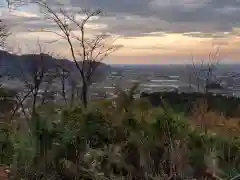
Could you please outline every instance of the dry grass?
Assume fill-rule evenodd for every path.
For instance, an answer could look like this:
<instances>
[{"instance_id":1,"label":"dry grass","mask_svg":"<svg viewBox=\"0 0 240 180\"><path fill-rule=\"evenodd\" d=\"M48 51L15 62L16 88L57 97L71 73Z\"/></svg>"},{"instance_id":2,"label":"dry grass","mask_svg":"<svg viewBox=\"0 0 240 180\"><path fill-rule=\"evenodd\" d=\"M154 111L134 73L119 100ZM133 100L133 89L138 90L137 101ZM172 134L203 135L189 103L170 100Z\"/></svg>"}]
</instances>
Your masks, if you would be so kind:
<instances>
[{"instance_id":1,"label":"dry grass","mask_svg":"<svg viewBox=\"0 0 240 180\"><path fill-rule=\"evenodd\" d=\"M206 102L207 101L201 100L193 109L193 111L190 123L192 125L195 127L202 129L200 130L208 131L221 135L235 137L239 137L240 135L240 117L238 118L230 118L226 117L222 114L212 111L208 111L208 106Z\"/></svg>"}]
</instances>

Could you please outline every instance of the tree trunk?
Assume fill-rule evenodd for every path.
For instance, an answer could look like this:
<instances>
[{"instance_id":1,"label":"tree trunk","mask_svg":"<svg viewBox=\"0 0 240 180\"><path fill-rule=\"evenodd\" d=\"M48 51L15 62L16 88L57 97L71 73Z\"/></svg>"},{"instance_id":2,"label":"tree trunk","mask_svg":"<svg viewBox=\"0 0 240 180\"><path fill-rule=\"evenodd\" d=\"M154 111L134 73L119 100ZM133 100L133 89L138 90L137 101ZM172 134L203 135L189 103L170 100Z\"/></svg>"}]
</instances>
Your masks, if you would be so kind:
<instances>
[{"instance_id":1,"label":"tree trunk","mask_svg":"<svg viewBox=\"0 0 240 180\"><path fill-rule=\"evenodd\" d=\"M71 95L70 106L72 107L74 105L75 91L76 89L73 85L71 88Z\"/></svg>"},{"instance_id":2,"label":"tree trunk","mask_svg":"<svg viewBox=\"0 0 240 180\"><path fill-rule=\"evenodd\" d=\"M85 108L87 108L88 102L88 89L87 84L84 80L83 82L82 91L81 97L82 96L81 98L83 99L81 99L83 104Z\"/></svg>"},{"instance_id":3,"label":"tree trunk","mask_svg":"<svg viewBox=\"0 0 240 180\"><path fill-rule=\"evenodd\" d=\"M67 101L65 89L65 78L62 82L62 96L65 103L66 106L68 104Z\"/></svg>"},{"instance_id":4,"label":"tree trunk","mask_svg":"<svg viewBox=\"0 0 240 180\"><path fill-rule=\"evenodd\" d=\"M205 94L208 94L209 90L208 92L209 79L207 78L205 85Z\"/></svg>"},{"instance_id":5,"label":"tree trunk","mask_svg":"<svg viewBox=\"0 0 240 180\"><path fill-rule=\"evenodd\" d=\"M192 87L192 82L191 75L189 75L189 89L193 88Z\"/></svg>"},{"instance_id":6,"label":"tree trunk","mask_svg":"<svg viewBox=\"0 0 240 180\"><path fill-rule=\"evenodd\" d=\"M35 118L34 117L36 114L36 105L37 101L38 89L35 89L34 92L33 96L32 109L32 114L31 118Z\"/></svg>"}]
</instances>

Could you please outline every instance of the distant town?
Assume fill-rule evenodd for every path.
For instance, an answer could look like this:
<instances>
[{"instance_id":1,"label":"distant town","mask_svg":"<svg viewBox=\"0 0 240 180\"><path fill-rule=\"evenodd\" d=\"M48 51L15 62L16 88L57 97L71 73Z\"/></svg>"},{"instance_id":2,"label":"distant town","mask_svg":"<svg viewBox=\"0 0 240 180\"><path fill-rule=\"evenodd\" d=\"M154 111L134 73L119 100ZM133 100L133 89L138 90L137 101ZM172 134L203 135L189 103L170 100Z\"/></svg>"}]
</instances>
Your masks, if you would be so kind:
<instances>
[{"instance_id":1,"label":"distant town","mask_svg":"<svg viewBox=\"0 0 240 180\"><path fill-rule=\"evenodd\" d=\"M91 100L111 98L117 97L117 89L127 90L137 83L138 85L138 90L135 97L139 97L142 92L149 93L165 91L189 92L199 92L204 93L205 81L205 74L200 72L200 69L191 69L191 65L158 65L154 66L150 65L143 66L115 66L110 67L110 71L106 73L106 77L100 81L93 82L90 87L89 92L89 97ZM212 86L209 88L209 92L215 94L219 94L227 96L233 96L240 97L240 75L237 71L240 65L220 65L217 69L213 71L210 82ZM43 83L43 87L39 90L39 95L47 95L49 99L51 96L56 101L62 101L61 90L61 83L59 80L55 80L48 91L44 90L47 85L47 82ZM4 76L1 80L2 86L12 89L16 89L19 91L27 91L24 82L16 78L10 79ZM66 85L66 90L67 96L70 97L72 89L70 85ZM82 86L79 84L75 86Z\"/></svg>"}]
</instances>

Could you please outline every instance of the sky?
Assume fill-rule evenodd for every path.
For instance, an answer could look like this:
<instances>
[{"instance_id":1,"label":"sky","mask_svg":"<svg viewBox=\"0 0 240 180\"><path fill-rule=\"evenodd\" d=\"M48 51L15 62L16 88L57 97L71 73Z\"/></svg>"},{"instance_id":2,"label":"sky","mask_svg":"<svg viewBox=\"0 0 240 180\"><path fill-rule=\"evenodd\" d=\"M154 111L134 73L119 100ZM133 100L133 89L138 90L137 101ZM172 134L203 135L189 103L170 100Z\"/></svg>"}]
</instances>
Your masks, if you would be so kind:
<instances>
[{"instance_id":1,"label":"sky","mask_svg":"<svg viewBox=\"0 0 240 180\"><path fill-rule=\"evenodd\" d=\"M89 35L104 32L110 33L118 39L114 43L122 47L104 61L107 63L116 64L170 64L174 63L178 64L191 62L192 56L197 63L201 60L207 60L210 52L214 53L218 47L220 51L219 59L224 63L239 63L240 57L240 0L61 0L61 3L71 12L78 12L82 9L100 9L104 12L104 16L93 19L88 23L87 30ZM1 7L0 10L1 18L7 23L11 30L12 34L8 39L9 48L14 52L20 53L32 53L37 51L37 40L44 44L45 50L55 55L71 59L69 48L66 42L62 41L55 43L46 43L58 39L57 35L50 32L43 32L43 29L50 29L55 32L59 32L59 30L52 21L46 21L37 4L31 4L25 5L10 11L6 7L4 0L0 0ZM56 10L60 8L59 4L60 0L45 0L49 5Z\"/></svg>"}]
</instances>

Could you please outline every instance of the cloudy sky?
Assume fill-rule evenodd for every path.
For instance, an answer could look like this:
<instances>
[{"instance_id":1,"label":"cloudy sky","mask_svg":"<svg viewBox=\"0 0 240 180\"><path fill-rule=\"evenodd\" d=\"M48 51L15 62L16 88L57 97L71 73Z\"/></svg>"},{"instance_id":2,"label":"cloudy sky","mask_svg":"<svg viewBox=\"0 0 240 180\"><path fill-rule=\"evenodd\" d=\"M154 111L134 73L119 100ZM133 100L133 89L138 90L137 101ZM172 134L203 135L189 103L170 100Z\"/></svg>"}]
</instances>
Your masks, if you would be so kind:
<instances>
[{"instance_id":1,"label":"cloudy sky","mask_svg":"<svg viewBox=\"0 0 240 180\"><path fill-rule=\"evenodd\" d=\"M105 61L109 63L126 64L133 64L137 63L141 64L166 63L186 63L190 61L192 54L196 60L206 59L209 53L214 51L218 46L220 49L220 58L225 62L239 62L240 56L240 0L61 0L61 3L71 12L77 12L81 9L100 9L105 12L105 16L91 20L87 27L90 34L102 32L108 32L118 37L116 44L124 46ZM14 51L23 52L31 52L36 51L36 41L38 39L45 44L45 49L50 50L55 54L71 58L67 44L63 41L53 44L46 43L57 38L53 33L42 32L43 29L50 29L59 32L53 22L44 20L43 16L40 12L39 8L34 4L22 6L14 10L8 11L5 6L4 0L0 0L2 7L0 10L1 17L6 21L11 28L12 34L9 38L9 45ZM59 7L59 3L52 2L55 0L47 0L49 5L56 9Z\"/></svg>"}]
</instances>

